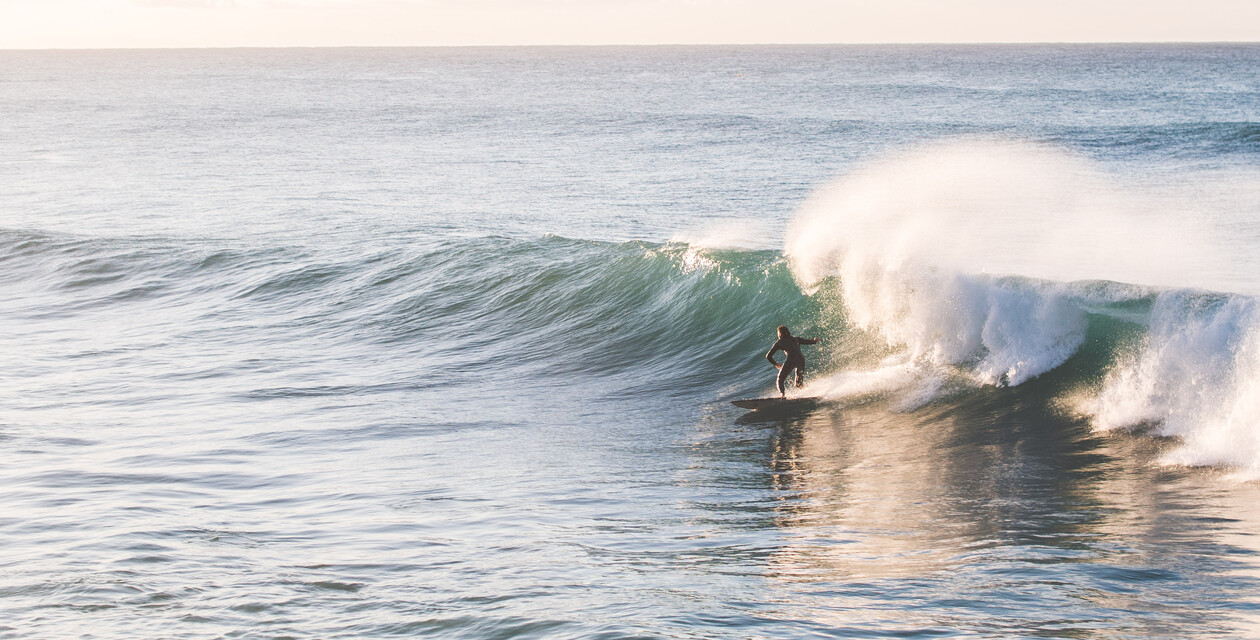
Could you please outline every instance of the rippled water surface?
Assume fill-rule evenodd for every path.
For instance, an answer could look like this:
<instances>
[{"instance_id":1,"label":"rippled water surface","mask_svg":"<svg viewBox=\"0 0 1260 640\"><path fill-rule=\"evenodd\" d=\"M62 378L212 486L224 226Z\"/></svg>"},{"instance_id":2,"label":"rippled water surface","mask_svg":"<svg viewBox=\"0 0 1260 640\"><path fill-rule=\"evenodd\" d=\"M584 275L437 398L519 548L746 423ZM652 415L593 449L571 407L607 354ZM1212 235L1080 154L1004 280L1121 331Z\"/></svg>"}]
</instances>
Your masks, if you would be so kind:
<instances>
[{"instance_id":1,"label":"rippled water surface","mask_svg":"<svg viewBox=\"0 0 1260 640\"><path fill-rule=\"evenodd\" d=\"M750 638L885 637L1260 638L1260 410L1253 404L1260 379L1260 269L1260 47L1208 46L598 48L0 52L0 631L3 638ZM1102 184L1152 227L1193 228L1196 248L1180 282L1113 282L1111 253L1090 256L1102 271L1078 283L1053 281L1054 255L1028 251L1032 271L1006 279L970 270L914 281L893 270L868 283L829 271L818 289L802 291L802 255L784 253L784 237L809 195L837 174L878 177L880 198L932 181L959 215L1002 208L1058 217L1059 196ZM934 145L961 137L1004 158L1069 157L1092 172L1088 181L1064 169L1053 189L994 203L992 190L958 193L968 181L877 158L910 147L946 169L969 157ZM745 414L727 400L772 392L764 354L781 322L825 339L806 353L823 405L813 410ZM968 328L969 299L985 301L971 352L942 356ZM895 198L883 214L891 235L908 212ZM995 380L980 375L1000 354L1014 365ZM864 322L861 303L897 312ZM1028 179L998 168L993 185Z\"/></svg>"}]
</instances>

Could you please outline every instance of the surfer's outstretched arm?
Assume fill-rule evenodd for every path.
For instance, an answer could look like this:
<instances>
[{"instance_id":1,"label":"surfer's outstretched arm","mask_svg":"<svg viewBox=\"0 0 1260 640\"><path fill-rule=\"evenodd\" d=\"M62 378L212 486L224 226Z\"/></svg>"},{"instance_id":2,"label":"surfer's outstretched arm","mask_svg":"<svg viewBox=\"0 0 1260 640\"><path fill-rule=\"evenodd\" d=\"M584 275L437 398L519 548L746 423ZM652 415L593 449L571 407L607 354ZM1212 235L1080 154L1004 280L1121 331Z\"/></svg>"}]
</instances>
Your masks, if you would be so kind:
<instances>
[{"instance_id":1,"label":"surfer's outstretched arm","mask_svg":"<svg viewBox=\"0 0 1260 640\"><path fill-rule=\"evenodd\" d=\"M817 338L797 338L798 343L806 345L812 345L817 344L821 341Z\"/></svg>"}]
</instances>

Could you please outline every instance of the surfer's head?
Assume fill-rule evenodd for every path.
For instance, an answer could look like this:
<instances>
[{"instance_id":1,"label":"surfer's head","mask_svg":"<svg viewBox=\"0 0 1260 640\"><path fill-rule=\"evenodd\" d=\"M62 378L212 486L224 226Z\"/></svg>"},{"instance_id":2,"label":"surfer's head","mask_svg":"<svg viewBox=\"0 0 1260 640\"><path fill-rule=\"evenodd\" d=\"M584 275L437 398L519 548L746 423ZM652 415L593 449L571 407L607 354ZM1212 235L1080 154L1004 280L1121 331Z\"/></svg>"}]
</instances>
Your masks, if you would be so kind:
<instances>
[{"instance_id":1,"label":"surfer's head","mask_svg":"<svg viewBox=\"0 0 1260 640\"><path fill-rule=\"evenodd\" d=\"M778 336L781 338L787 337L791 335L788 327L781 325L777 328Z\"/></svg>"}]
</instances>

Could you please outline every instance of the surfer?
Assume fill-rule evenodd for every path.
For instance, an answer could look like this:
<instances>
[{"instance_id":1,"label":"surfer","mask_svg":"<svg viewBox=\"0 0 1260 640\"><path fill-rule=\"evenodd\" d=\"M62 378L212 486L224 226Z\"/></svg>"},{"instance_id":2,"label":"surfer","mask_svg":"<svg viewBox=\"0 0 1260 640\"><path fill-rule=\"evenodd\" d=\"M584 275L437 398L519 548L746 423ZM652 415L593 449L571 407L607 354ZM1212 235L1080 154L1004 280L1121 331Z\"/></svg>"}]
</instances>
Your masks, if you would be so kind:
<instances>
[{"instance_id":1,"label":"surfer","mask_svg":"<svg viewBox=\"0 0 1260 640\"><path fill-rule=\"evenodd\" d=\"M800 388L803 384L805 361L799 345L814 345L820 341L816 338L800 338L791 335L788 327L784 326L777 327L778 339L766 355L767 360L779 370L776 382L778 390L782 397L786 397L785 382L790 374L795 370L795 386ZM781 366L774 358L775 353L780 350L785 351L786 359Z\"/></svg>"}]
</instances>

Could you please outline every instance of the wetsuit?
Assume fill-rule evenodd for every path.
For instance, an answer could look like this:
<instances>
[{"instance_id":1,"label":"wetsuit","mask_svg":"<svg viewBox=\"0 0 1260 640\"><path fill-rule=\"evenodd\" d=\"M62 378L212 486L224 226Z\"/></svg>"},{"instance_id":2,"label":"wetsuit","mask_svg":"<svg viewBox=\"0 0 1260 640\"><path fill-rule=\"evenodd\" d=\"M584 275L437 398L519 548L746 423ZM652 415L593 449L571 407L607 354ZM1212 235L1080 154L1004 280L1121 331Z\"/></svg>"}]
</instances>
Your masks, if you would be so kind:
<instances>
[{"instance_id":1,"label":"wetsuit","mask_svg":"<svg viewBox=\"0 0 1260 640\"><path fill-rule=\"evenodd\" d=\"M796 371L795 382L797 387L802 386L805 363L804 357L799 345L811 345L819 343L817 339L801 338L789 335L779 338L765 356L769 361L779 367L779 371L776 383L780 393L785 395L785 382L792 371ZM787 358L781 367L772 357L779 350L785 351Z\"/></svg>"}]
</instances>

